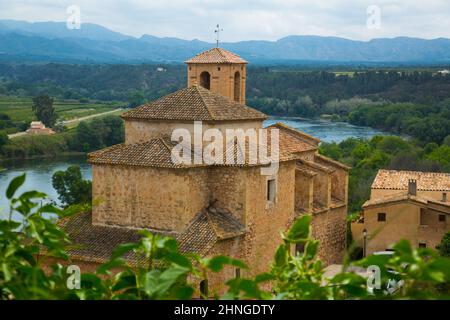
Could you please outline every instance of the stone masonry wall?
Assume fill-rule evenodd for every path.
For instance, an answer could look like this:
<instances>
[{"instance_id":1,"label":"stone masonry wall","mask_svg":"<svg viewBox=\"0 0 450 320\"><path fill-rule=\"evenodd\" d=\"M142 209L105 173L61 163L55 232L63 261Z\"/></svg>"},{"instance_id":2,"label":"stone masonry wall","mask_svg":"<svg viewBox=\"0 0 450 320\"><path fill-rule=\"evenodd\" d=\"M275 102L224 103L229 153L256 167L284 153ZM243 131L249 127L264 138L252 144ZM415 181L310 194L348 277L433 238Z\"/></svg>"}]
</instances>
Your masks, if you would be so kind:
<instances>
[{"instance_id":1,"label":"stone masonry wall","mask_svg":"<svg viewBox=\"0 0 450 320\"><path fill-rule=\"evenodd\" d=\"M246 64L190 64L188 67L188 87L195 85L200 85L200 76L202 72L208 72L210 75L210 90L213 92L229 98L230 100L234 101L234 77L236 72L240 72L240 103L245 104L246 98L245 99L246 87Z\"/></svg>"},{"instance_id":2,"label":"stone masonry wall","mask_svg":"<svg viewBox=\"0 0 450 320\"><path fill-rule=\"evenodd\" d=\"M245 237L244 259L251 267L248 276L268 271L278 246L282 243L280 232L285 231L289 228L292 223L294 216L295 163L295 162L280 163L278 174L274 177L262 176L259 168L247 170L246 197L246 205L245 209L247 218L247 233ZM267 201L267 180L270 178L276 178L276 201L273 203Z\"/></svg>"},{"instance_id":3,"label":"stone masonry wall","mask_svg":"<svg viewBox=\"0 0 450 320\"><path fill-rule=\"evenodd\" d=\"M346 226L347 206L333 209L320 213L314 214L313 216L311 228L313 238L320 241L318 256L326 265L335 264L340 264L342 263L346 246Z\"/></svg>"},{"instance_id":4,"label":"stone masonry wall","mask_svg":"<svg viewBox=\"0 0 450 320\"><path fill-rule=\"evenodd\" d=\"M207 179L207 174L205 169L187 170L172 170L149 168L114 166L105 166L93 165L93 197L94 201L93 212L93 224L114 225L180 232L194 216L206 206L209 200L206 193Z\"/></svg>"}]
</instances>

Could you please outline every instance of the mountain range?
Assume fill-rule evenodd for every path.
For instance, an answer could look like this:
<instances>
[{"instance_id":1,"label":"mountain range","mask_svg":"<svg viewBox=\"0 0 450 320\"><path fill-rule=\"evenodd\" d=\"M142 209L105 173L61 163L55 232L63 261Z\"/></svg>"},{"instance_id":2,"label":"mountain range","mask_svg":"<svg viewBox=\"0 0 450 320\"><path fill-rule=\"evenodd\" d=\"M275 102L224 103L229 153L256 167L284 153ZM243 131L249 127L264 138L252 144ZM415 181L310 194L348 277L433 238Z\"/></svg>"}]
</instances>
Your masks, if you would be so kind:
<instances>
[{"instance_id":1,"label":"mountain range","mask_svg":"<svg viewBox=\"0 0 450 320\"><path fill-rule=\"evenodd\" d=\"M30 22L10 20L0 20L0 61L35 62L100 63L180 63L200 52L212 48L214 44L197 40L187 40L166 37L162 38L148 35L138 38L115 32L99 25L87 23L82 24L80 29L69 30L64 22ZM275 41L244 41L232 43L222 43L221 47L233 51L252 63L266 64L281 63L344 63L383 64L387 63L410 64L450 64L450 39L440 38L430 40L404 37L375 39L368 41L358 41L335 37L309 36L289 36Z\"/></svg>"}]
</instances>

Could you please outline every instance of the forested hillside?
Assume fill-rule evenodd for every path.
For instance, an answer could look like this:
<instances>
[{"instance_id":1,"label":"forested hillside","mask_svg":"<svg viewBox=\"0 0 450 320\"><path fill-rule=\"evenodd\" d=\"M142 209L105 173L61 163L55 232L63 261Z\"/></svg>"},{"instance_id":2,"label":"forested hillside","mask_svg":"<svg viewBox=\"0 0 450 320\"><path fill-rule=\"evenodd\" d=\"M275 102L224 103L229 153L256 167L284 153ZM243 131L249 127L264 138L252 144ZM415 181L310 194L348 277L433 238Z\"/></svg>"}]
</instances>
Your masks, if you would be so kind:
<instances>
[{"instance_id":1,"label":"forested hillside","mask_svg":"<svg viewBox=\"0 0 450 320\"><path fill-rule=\"evenodd\" d=\"M442 143L443 139L450 134L450 75L439 73L437 69L417 70L408 69L398 70L359 70L343 72L319 71L312 71L289 68L249 67L247 80L247 104L271 115L286 116L315 117L329 115L333 120L348 121L357 125L363 125L414 136L425 142L433 142ZM63 99L93 99L107 101L117 100L127 102L131 108L186 86L186 70L184 65L159 65L153 64L131 65L73 65L52 63L30 65L0 64L0 94L20 96L35 96L44 94Z\"/></svg>"}]
</instances>

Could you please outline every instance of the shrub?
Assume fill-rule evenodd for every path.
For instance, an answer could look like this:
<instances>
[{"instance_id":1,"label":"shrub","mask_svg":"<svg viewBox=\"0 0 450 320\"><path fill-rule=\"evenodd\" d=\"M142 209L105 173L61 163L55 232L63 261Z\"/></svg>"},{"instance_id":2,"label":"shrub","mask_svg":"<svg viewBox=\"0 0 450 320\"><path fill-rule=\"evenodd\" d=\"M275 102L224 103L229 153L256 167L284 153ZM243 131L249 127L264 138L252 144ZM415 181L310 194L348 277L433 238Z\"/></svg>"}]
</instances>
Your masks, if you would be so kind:
<instances>
[{"instance_id":1,"label":"shrub","mask_svg":"<svg viewBox=\"0 0 450 320\"><path fill-rule=\"evenodd\" d=\"M67 269L58 262L45 272L39 254L45 248L46 255L62 260L69 258L64 247L70 243L66 234L51 220L43 218L42 214L53 214L65 219L87 207L78 207L62 211L51 205L38 206L47 196L37 191L26 192L15 198L16 191L25 182L25 174L13 179L7 189L6 194L10 204L9 218L0 222L0 299L88 299L93 300L116 299L191 299L195 291L193 282L207 279L210 273L220 272L226 265L241 268L248 268L243 262L224 256L204 258L194 254L184 255L179 252L177 242L173 239L152 234L142 230L140 242L120 245L114 251L109 261L99 266L94 273L82 273L80 287L70 290L67 286ZM249 278L232 278L227 281L228 291L220 298L227 299L369 299L377 298L420 299L450 298L450 294L445 284L450 281L450 259L439 255L431 249L413 249L407 241L401 241L394 246L393 256L370 256L353 264L357 266L379 266L382 286L369 294L366 279L347 270L351 265L345 262L341 272L330 278L324 276L324 268L317 256L319 241L311 239L310 228L311 217L306 215L297 219L289 230L282 234L283 242L276 251L272 265L268 272ZM143 258L144 263L135 268L127 264L124 255L131 252ZM388 294L384 288L394 275L403 285L396 293ZM298 244L304 246L304 253L294 252L293 247ZM12 213L18 213L22 219L20 223L12 220ZM268 291L261 286L270 283L273 290Z\"/></svg>"}]
</instances>

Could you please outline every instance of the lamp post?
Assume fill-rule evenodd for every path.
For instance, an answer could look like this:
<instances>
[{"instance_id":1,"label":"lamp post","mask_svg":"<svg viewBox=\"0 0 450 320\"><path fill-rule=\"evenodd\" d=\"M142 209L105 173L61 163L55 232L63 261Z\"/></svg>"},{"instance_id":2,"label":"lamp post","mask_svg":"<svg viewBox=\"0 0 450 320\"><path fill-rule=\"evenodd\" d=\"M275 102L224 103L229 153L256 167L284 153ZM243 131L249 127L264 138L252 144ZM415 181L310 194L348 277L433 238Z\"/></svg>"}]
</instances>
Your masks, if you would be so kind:
<instances>
[{"instance_id":1,"label":"lamp post","mask_svg":"<svg viewBox=\"0 0 450 320\"><path fill-rule=\"evenodd\" d=\"M367 251L367 239L368 233L367 229L364 229L363 232L363 257L366 257Z\"/></svg>"}]
</instances>

